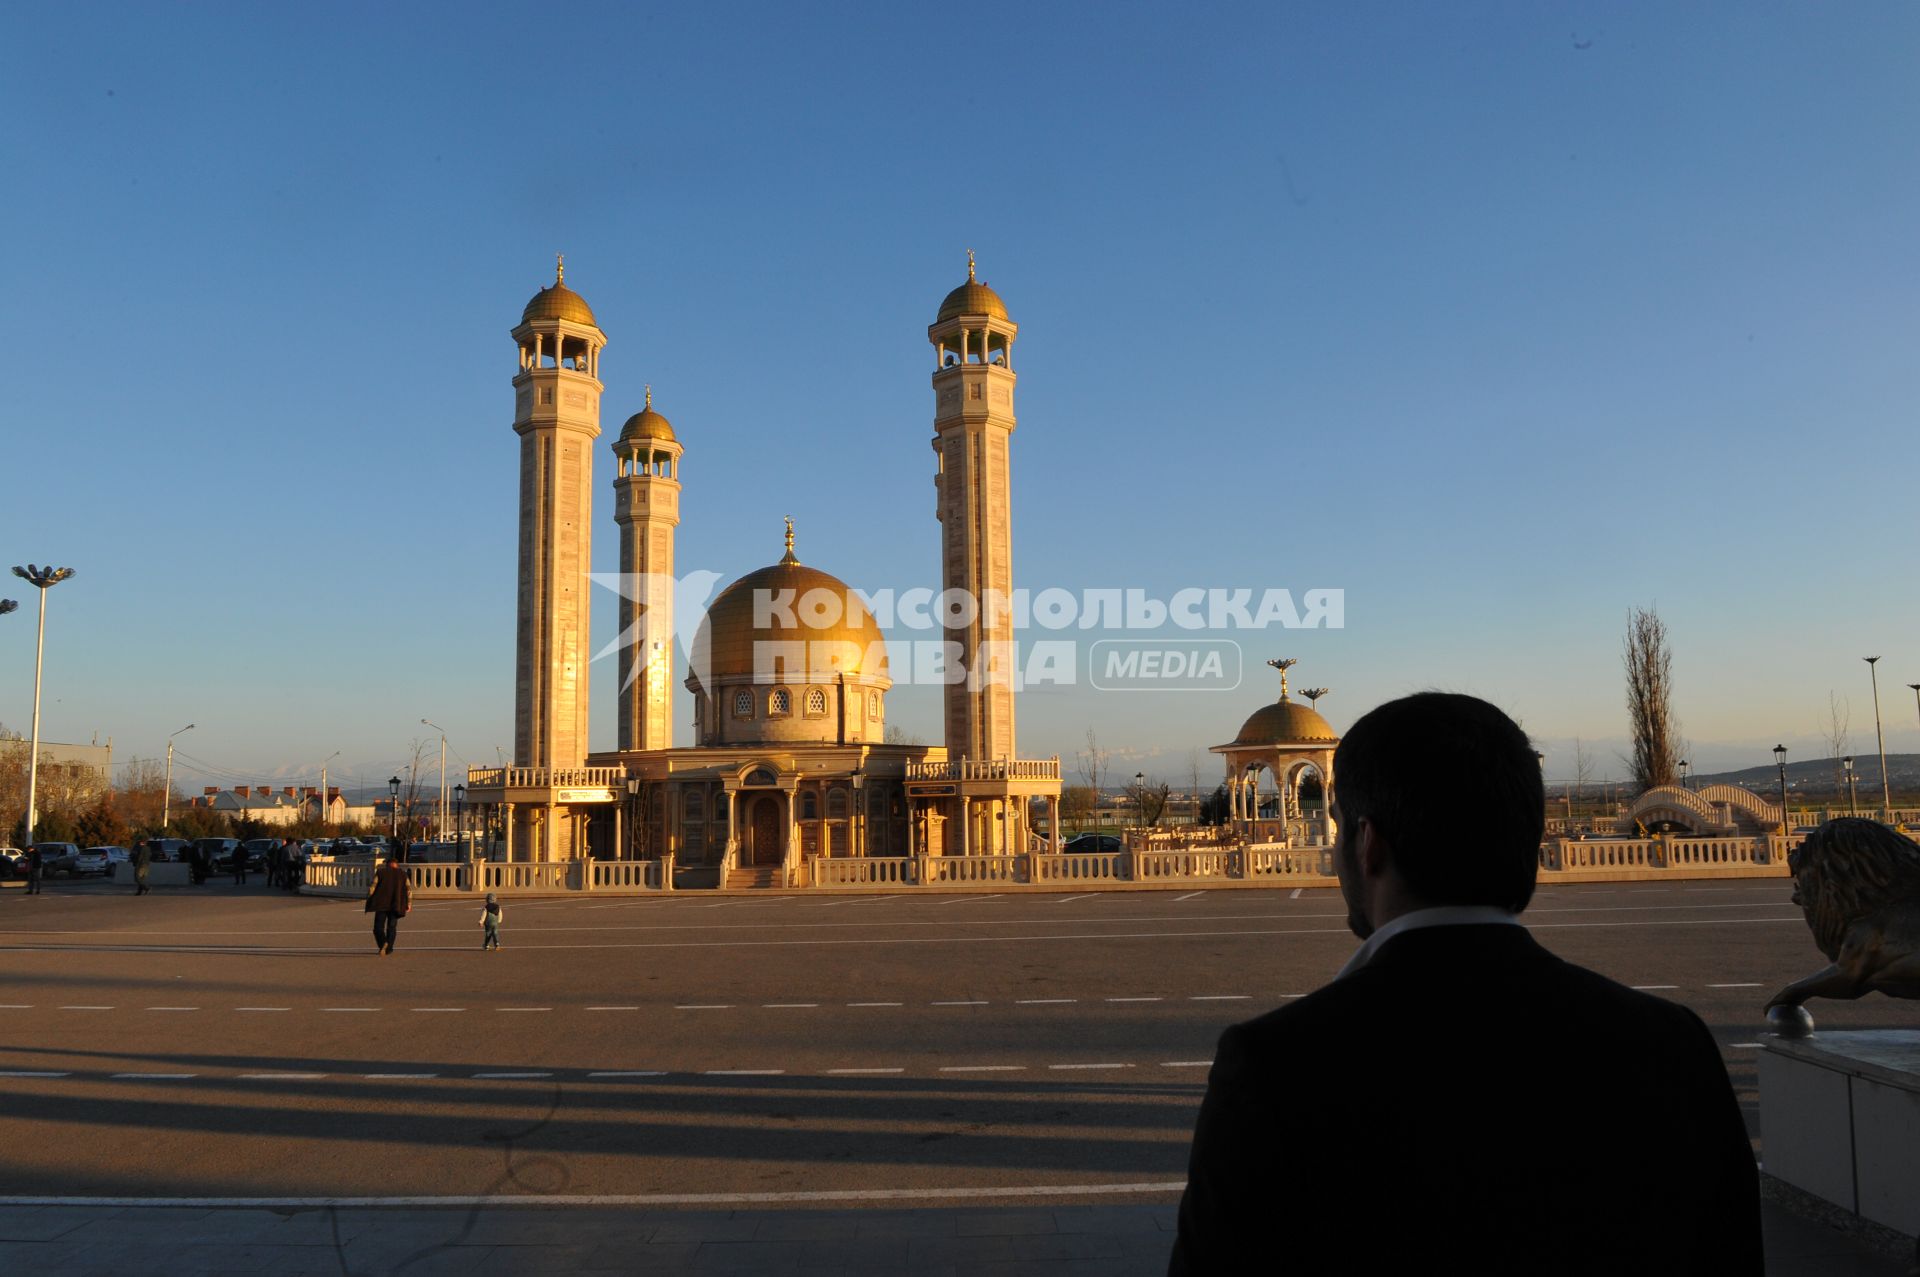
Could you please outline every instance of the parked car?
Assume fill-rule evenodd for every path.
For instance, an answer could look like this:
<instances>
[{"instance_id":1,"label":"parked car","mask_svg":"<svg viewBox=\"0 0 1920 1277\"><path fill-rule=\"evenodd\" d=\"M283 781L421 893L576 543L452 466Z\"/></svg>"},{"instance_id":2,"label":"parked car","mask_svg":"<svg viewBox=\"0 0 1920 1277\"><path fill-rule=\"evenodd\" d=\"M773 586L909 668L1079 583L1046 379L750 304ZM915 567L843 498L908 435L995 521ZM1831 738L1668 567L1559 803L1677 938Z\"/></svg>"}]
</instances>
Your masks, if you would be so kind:
<instances>
[{"instance_id":1,"label":"parked car","mask_svg":"<svg viewBox=\"0 0 1920 1277\"><path fill-rule=\"evenodd\" d=\"M0 848L0 878L25 878L26 872L25 853L19 849L8 846Z\"/></svg>"},{"instance_id":2,"label":"parked car","mask_svg":"<svg viewBox=\"0 0 1920 1277\"><path fill-rule=\"evenodd\" d=\"M1062 850L1069 854L1114 853L1122 850L1123 844L1119 836L1089 833L1080 835L1067 841Z\"/></svg>"},{"instance_id":3,"label":"parked car","mask_svg":"<svg viewBox=\"0 0 1920 1277\"><path fill-rule=\"evenodd\" d=\"M97 847L82 849L75 847L64 863L63 870L68 876L95 875L105 877L111 874L111 860L106 847Z\"/></svg>"},{"instance_id":4,"label":"parked car","mask_svg":"<svg viewBox=\"0 0 1920 1277\"><path fill-rule=\"evenodd\" d=\"M156 837L149 839L147 843L152 861L159 863L184 861L192 844L188 839Z\"/></svg>"},{"instance_id":5,"label":"parked car","mask_svg":"<svg viewBox=\"0 0 1920 1277\"><path fill-rule=\"evenodd\" d=\"M105 877L116 877L119 866L130 863L131 855L129 849L120 846L102 845L86 849L86 854L97 852L104 854L106 859Z\"/></svg>"},{"instance_id":6,"label":"parked car","mask_svg":"<svg viewBox=\"0 0 1920 1277\"><path fill-rule=\"evenodd\" d=\"M215 871L230 871L232 867L232 856L239 846L239 840L228 837L205 837L194 840L194 850L204 857L208 868Z\"/></svg>"},{"instance_id":7,"label":"parked car","mask_svg":"<svg viewBox=\"0 0 1920 1277\"><path fill-rule=\"evenodd\" d=\"M247 858L246 863L250 871L264 869L269 853L276 847L282 845L282 840L278 838L255 838L246 841L240 845Z\"/></svg>"},{"instance_id":8,"label":"parked car","mask_svg":"<svg viewBox=\"0 0 1920 1277\"><path fill-rule=\"evenodd\" d=\"M40 852L42 877L50 879L63 873L73 874L73 864L80 854L80 848L72 842L45 842L33 844L31 849Z\"/></svg>"}]
</instances>

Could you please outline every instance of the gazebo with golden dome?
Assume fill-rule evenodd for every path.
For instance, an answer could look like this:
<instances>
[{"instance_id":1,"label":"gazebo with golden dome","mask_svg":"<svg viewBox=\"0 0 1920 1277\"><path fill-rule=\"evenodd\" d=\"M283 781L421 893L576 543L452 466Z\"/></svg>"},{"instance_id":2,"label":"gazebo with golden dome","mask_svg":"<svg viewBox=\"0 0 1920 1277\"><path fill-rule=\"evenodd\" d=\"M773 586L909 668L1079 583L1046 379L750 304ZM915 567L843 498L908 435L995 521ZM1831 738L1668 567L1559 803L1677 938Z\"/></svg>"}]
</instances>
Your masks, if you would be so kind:
<instances>
[{"instance_id":1,"label":"gazebo with golden dome","mask_svg":"<svg viewBox=\"0 0 1920 1277\"><path fill-rule=\"evenodd\" d=\"M1340 739L1314 705L1328 690L1314 687L1300 693L1309 703L1292 700L1287 672L1298 661L1287 657L1267 662L1281 674L1279 700L1261 707L1246 719L1233 741L1210 748L1225 759L1230 822L1236 834L1255 842L1288 842L1289 829L1301 828L1311 842L1331 842L1334 831L1330 813L1333 782L1333 756ZM1300 779L1309 771L1319 773L1325 804L1320 815L1308 818L1301 810L1298 795ZM1261 773L1270 773L1278 789L1271 807L1261 798Z\"/></svg>"}]
</instances>

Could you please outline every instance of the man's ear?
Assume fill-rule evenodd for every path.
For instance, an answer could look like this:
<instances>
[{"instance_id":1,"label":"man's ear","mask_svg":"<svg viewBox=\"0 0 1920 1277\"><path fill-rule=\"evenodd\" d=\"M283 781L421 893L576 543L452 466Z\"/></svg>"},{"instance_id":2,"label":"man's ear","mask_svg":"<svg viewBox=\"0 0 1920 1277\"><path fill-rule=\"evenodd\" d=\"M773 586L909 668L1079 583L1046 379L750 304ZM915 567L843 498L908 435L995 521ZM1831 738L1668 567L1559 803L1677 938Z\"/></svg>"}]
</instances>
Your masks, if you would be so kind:
<instances>
[{"instance_id":1,"label":"man's ear","mask_svg":"<svg viewBox=\"0 0 1920 1277\"><path fill-rule=\"evenodd\" d=\"M1385 873L1392 859L1390 846L1370 819L1363 816L1356 824L1355 835L1355 849L1356 861L1367 878L1376 878Z\"/></svg>"}]
</instances>

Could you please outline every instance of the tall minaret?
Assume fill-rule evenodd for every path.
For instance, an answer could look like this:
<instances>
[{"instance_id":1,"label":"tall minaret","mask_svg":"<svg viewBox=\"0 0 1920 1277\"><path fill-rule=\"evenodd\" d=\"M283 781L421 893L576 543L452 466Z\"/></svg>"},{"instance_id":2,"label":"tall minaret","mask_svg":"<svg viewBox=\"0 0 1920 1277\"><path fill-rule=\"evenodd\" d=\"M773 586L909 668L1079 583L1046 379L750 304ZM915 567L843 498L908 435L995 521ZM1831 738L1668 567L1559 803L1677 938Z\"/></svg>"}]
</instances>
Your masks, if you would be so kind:
<instances>
[{"instance_id":1,"label":"tall minaret","mask_svg":"<svg viewBox=\"0 0 1920 1277\"><path fill-rule=\"evenodd\" d=\"M967 680L945 685L945 739L950 758L1007 759L1015 755L1013 626L1009 608L992 603L1012 599L1009 470L1009 438L1015 426L1011 350L1018 332L998 294L976 279L973 253L968 251L968 280L946 297L928 334L936 349L934 447L939 458L937 507L942 526L942 576L945 589L963 591L977 599L978 614L969 625L947 625L946 640L959 644Z\"/></svg>"},{"instance_id":2,"label":"tall minaret","mask_svg":"<svg viewBox=\"0 0 1920 1277\"><path fill-rule=\"evenodd\" d=\"M627 420L613 448L619 469L615 482L615 517L620 529L620 571L625 577L621 591L620 614L618 750L624 751L669 749L672 745L672 686L674 531L679 521L679 466L682 450L667 419L654 410L648 385L644 409Z\"/></svg>"},{"instance_id":3,"label":"tall minaret","mask_svg":"<svg viewBox=\"0 0 1920 1277\"><path fill-rule=\"evenodd\" d=\"M585 300L564 285L564 261L557 263L555 284L536 293L512 334L519 351L514 429L521 439L519 574L516 664L515 762L523 767L580 767L588 751L588 680L590 531L592 518L592 443L599 435L599 357L606 340Z\"/></svg>"}]
</instances>

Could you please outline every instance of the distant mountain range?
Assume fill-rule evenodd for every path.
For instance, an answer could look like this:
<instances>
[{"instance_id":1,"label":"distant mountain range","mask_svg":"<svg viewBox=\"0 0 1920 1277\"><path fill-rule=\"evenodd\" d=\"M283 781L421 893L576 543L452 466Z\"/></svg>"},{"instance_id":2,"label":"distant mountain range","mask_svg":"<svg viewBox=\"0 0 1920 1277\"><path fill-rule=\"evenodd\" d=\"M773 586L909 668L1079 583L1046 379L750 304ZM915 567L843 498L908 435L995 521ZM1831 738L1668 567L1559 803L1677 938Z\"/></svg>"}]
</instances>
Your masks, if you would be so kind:
<instances>
[{"instance_id":1,"label":"distant mountain range","mask_svg":"<svg viewBox=\"0 0 1920 1277\"><path fill-rule=\"evenodd\" d=\"M1839 764L1831 758L1793 760L1790 754L1786 769L1790 797L1821 796L1845 800L1844 779L1836 788L1835 774ZM1778 794L1779 770L1772 764L1726 772L1693 774L1687 781L1692 788L1719 783L1739 785L1764 796ZM1890 754L1886 758L1888 778L1897 803L1903 793L1910 796L1920 792L1920 753ZM1855 787L1863 804L1871 793L1876 803L1881 785L1879 756L1875 753L1854 755Z\"/></svg>"}]
</instances>

